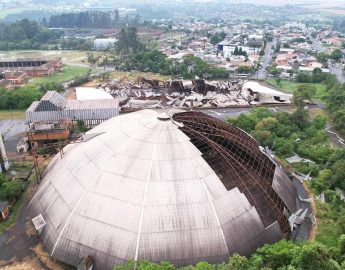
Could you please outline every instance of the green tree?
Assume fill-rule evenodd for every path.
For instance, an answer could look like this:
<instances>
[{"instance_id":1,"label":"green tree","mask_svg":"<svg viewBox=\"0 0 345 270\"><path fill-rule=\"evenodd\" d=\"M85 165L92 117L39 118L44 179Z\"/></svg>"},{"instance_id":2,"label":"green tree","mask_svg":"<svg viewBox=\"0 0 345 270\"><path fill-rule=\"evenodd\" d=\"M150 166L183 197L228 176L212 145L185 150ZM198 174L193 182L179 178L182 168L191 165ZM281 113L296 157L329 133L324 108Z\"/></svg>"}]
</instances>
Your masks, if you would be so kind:
<instances>
[{"instance_id":1,"label":"green tree","mask_svg":"<svg viewBox=\"0 0 345 270\"><path fill-rule=\"evenodd\" d=\"M234 253L229 259L229 261L226 267L227 269L232 270L247 270L249 267L249 263L247 258L243 256L239 256L241 255Z\"/></svg>"},{"instance_id":2,"label":"green tree","mask_svg":"<svg viewBox=\"0 0 345 270\"><path fill-rule=\"evenodd\" d=\"M125 27L120 30L120 31L117 36L118 39L116 43L116 51L121 54L127 56L125 55L131 54L137 52L141 49L143 48L143 46L140 42L138 37L137 30L135 27Z\"/></svg>"},{"instance_id":3,"label":"green tree","mask_svg":"<svg viewBox=\"0 0 345 270\"><path fill-rule=\"evenodd\" d=\"M237 46L236 46L233 53L235 55L239 55L239 50Z\"/></svg>"},{"instance_id":4,"label":"green tree","mask_svg":"<svg viewBox=\"0 0 345 270\"><path fill-rule=\"evenodd\" d=\"M306 84L307 85L302 85L298 87L296 91L294 92L292 102L298 109L303 108L304 106L305 101L311 101L316 92L316 88L314 86Z\"/></svg>"},{"instance_id":5,"label":"green tree","mask_svg":"<svg viewBox=\"0 0 345 270\"><path fill-rule=\"evenodd\" d=\"M319 193L323 192L324 191L328 188L330 180L332 176L332 171L329 169L324 169L319 173L318 177L311 182L312 183L312 187Z\"/></svg>"},{"instance_id":6,"label":"green tree","mask_svg":"<svg viewBox=\"0 0 345 270\"><path fill-rule=\"evenodd\" d=\"M338 187L344 190L345 190L345 169L344 171L345 165L345 160L339 160L335 162L331 168L332 172L332 176L330 180L333 187Z\"/></svg>"},{"instance_id":7,"label":"green tree","mask_svg":"<svg viewBox=\"0 0 345 270\"><path fill-rule=\"evenodd\" d=\"M289 266L294 256L296 251L300 248L299 247L295 245L292 241L283 240L271 245L266 245L256 251L255 255L261 257L264 266L267 267L274 269L285 266Z\"/></svg>"},{"instance_id":8,"label":"green tree","mask_svg":"<svg viewBox=\"0 0 345 270\"><path fill-rule=\"evenodd\" d=\"M333 117L334 124L334 128L338 130L342 135L345 135L345 109L342 109L334 113L334 119Z\"/></svg>"},{"instance_id":9,"label":"green tree","mask_svg":"<svg viewBox=\"0 0 345 270\"><path fill-rule=\"evenodd\" d=\"M313 120L312 123L312 124L317 130L321 130L325 129L327 122L327 116L321 115L316 116ZM345 121L345 118L344 119Z\"/></svg>"},{"instance_id":10,"label":"green tree","mask_svg":"<svg viewBox=\"0 0 345 270\"><path fill-rule=\"evenodd\" d=\"M342 59L343 55L341 50L339 49L337 49L333 51L332 52L330 56L330 58L336 61L340 61L338 60Z\"/></svg>"},{"instance_id":11,"label":"green tree","mask_svg":"<svg viewBox=\"0 0 345 270\"><path fill-rule=\"evenodd\" d=\"M309 270L339 270L341 266L331 259L328 249L323 245L319 243L309 243L302 246L300 252L296 253L292 261L292 265L298 269Z\"/></svg>"},{"instance_id":12,"label":"green tree","mask_svg":"<svg viewBox=\"0 0 345 270\"><path fill-rule=\"evenodd\" d=\"M261 145L270 147L270 149L273 145L273 139L274 139L273 135L270 131L266 130L255 130L251 132L251 134Z\"/></svg>"},{"instance_id":13,"label":"green tree","mask_svg":"<svg viewBox=\"0 0 345 270\"><path fill-rule=\"evenodd\" d=\"M23 181L21 180L7 180L2 186L5 192L5 194L8 200L10 200L14 198L18 198L21 193L23 189Z\"/></svg>"}]
</instances>

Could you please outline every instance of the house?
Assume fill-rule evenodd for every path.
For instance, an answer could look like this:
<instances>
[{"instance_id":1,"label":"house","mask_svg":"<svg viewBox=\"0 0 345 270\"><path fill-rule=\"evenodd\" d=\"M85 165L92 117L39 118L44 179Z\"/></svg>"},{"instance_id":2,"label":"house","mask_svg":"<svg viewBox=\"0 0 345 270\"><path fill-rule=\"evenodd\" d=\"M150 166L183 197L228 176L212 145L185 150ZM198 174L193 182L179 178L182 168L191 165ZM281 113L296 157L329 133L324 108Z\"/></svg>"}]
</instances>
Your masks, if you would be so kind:
<instances>
[{"instance_id":1,"label":"house","mask_svg":"<svg viewBox=\"0 0 345 270\"><path fill-rule=\"evenodd\" d=\"M295 53L295 49L287 48L281 48L280 51L280 53L290 54L294 54Z\"/></svg>"},{"instance_id":2,"label":"house","mask_svg":"<svg viewBox=\"0 0 345 270\"><path fill-rule=\"evenodd\" d=\"M0 221L7 219L7 218L9 214L9 207L8 202L2 201L0 201Z\"/></svg>"},{"instance_id":3,"label":"house","mask_svg":"<svg viewBox=\"0 0 345 270\"><path fill-rule=\"evenodd\" d=\"M27 75L25 71L11 71L9 72L5 72L5 79L11 82L12 85L18 85L22 84L25 80Z\"/></svg>"},{"instance_id":4,"label":"house","mask_svg":"<svg viewBox=\"0 0 345 270\"><path fill-rule=\"evenodd\" d=\"M51 75L55 70L54 67L53 63L49 62L47 63L37 67L33 67L29 69L26 71L28 75L28 76L33 77L42 77Z\"/></svg>"},{"instance_id":5,"label":"house","mask_svg":"<svg viewBox=\"0 0 345 270\"><path fill-rule=\"evenodd\" d=\"M311 73L315 70L314 69L313 67L299 67L299 71L302 72L307 73ZM322 72L324 73L328 73L330 72L329 69L325 68L321 68Z\"/></svg>"},{"instance_id":6,"label":"house","mask_svg":"<svg viewBox=\"0 0 345 270\"><path fill-rule=\"evenodd\" d=\"M40 59L22 58L15 59L0 59L0 71L8 72L9 71L13 73L17 71L26 72L26 76L37 77L47 76L56 71L61 70L62 64L61 59L49 60Z\"/></svg>"}]
</instances>

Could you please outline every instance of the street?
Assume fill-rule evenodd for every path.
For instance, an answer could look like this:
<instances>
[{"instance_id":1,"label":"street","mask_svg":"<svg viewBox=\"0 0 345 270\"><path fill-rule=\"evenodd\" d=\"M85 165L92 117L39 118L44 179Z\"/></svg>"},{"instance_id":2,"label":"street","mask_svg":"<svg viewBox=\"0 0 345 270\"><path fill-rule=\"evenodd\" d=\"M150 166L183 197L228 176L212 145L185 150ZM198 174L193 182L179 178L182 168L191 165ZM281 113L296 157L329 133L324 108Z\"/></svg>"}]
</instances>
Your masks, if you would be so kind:
<instances>
[{"instance_id":1,"label":"street","mask_svg":"<svg viewBox=\"0 0 345 270\"><path fill-rule=\"evenodd\" d=\"M268 67L273 57L274 53L274 49L272 49L272 45L275 48L277 44L277 40L275 38L272 42L268 42L266 46L265 53L265 54L263 57L261 64L261 68L254 74L253 78L259 80L265 80L267 76L266 68Z\"/></svg>"},{"instance_id":2,"label":"street","mask_svg":"<svg viewBox=\"0 0 345 270\"><path fill-rule=\"evenodd\" d=\"M335 64L330 61L328 61L328 67L331 73L335 75L336 75L337 79L342 83L345 83L345 78L343 70L340 68Z\"/></svg>"}]
</instances>

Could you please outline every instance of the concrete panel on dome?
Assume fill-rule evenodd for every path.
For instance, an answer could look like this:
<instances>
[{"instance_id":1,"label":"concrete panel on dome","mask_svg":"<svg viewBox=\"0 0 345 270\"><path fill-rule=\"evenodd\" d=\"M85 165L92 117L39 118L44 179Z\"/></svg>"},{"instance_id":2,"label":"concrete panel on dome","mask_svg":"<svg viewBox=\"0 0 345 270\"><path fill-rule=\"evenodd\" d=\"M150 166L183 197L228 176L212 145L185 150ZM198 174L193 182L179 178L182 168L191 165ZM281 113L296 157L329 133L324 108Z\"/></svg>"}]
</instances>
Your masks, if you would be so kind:
<instances>
[{"instance_id":1,"label":"concrete panel on dome","mask_svg":"<svg viewBox=\"0 0 345 270\"><path fill-rule=\"evenodd\" d=\"M280 165L277 165L275 171L272 186L273 188L281 198L287 206L291 214L297 211L296 206L297 191L296 190L292 182L283 170L283 169L278 166Z\"/></svg>"}]
</instances>

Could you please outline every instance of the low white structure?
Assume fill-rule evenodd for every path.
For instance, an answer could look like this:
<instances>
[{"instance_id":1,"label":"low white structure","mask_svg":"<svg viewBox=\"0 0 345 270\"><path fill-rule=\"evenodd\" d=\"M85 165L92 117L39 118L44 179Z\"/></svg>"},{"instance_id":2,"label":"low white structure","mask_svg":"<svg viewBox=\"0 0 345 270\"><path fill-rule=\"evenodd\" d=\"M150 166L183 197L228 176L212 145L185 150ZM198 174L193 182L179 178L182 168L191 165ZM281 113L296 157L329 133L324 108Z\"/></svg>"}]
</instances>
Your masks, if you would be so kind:
<instances>
[{"instance_id":1,"label":"low white structure","mask_svg":"<svg viewBox=\"0 0 345 270\"><path fill-rule=\"evenodd\" d=\"M79 100L112 100L114 99L110 94L105 91L104 90L90 87L76 87L76 99Z\"/></svg>"},{"instance_id":2,"label":"low white structure","mask_svg":"<svg viewBox=\"0 0 345 270\"><path fill-rule=\"evenodd\" d=\"M271 88L262 85L257 82L249 81L245 83L244 84L242 88L242 95L252 104L259 103L263 103L267 104L272 103L291 103L292 95L290 94L286 94Z\"/></svg>"},{"instance_id":3,"label":"low white structure","mask_svg":"<svg viewBox=\"0 0 345 270\"><path fill-rule=\"evenodd\" d=\"M4 172L9 168L9 164L4 144L2 137L2 135L0 132L0 173Z\"/></svg>"},{"instance_id":4,"label":"low white structure","mask_svg":"<svg viewBox=\"0 0 345 270\"><path fill-rule=\"evenodd\" d=\"M101 39L95 39L94 42L94 48L97 50L103 50L109 48L113 48L115 46L115 42L118 41L114 38L105 38Z\"/></svg>"}]
</instances>

